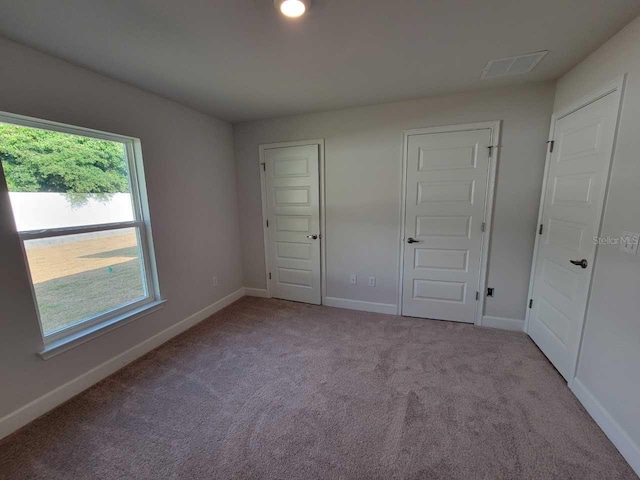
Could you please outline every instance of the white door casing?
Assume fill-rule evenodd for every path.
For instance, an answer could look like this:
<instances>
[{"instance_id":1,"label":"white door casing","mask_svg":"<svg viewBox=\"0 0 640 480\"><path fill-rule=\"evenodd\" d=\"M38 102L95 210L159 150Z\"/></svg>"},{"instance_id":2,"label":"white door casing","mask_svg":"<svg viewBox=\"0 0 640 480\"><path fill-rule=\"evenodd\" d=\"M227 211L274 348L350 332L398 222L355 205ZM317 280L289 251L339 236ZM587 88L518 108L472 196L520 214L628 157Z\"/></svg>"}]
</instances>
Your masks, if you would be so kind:
<instances>
[{"instance_id":1,"label":"white door casing","mask_svg":"<svg viewBox=\"0 0 640 480\"><path fill-rule=\"evenodd\" d=\"M485 274L495 171L496 144L499 133L499 122L480 123L410 131L405 136L405 174L402 258L401 295L402 315L479 324L484 296Z\"/></svg>"},{"instance_id":2,"label":"white door casing","mask_svg":"<svg viewBox=\"0 0 640 480\"><path fill-rule=\"evenodd\" d=\"M265 146L261 149L265 190L263 198L266 203L265 239L268 274L268 291L272 297L314 304L321 304L321 258L319 144L290 146Z\"/></svg>"},{"instance_id":3,"label":"white door casing","mask_svg":"<svg viewBox=\"0 0 640 480\"><path fill-rule=\"evenodd\" d=\"M575 372L584 324L597 248L593 238L599 235L607 187L619 110L622 80L615 87L607 88L580 102L579 106L553 116L550 139L552 143L548 154L545 181L542 196L538 235L533 263L529 310L527 317L527 332L563 376L571 383Z\"/></svg>"}]
</instances>

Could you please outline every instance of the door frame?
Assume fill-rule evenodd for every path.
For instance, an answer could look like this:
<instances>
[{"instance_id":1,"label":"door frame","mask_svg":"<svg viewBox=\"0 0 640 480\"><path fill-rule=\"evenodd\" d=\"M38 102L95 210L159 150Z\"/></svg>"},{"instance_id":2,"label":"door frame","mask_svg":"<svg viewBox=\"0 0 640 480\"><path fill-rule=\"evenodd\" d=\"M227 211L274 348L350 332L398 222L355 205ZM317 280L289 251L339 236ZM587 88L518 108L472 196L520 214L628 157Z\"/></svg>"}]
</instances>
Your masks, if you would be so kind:
<instances>
[{"instance_id":1,"label":"door frame","mask_svg":"<svg viewBox=\"0 0 640 480\"><path fill-rule=\"evenodd\" d=\"M259 166L261 189L262 215L262 223L264 246L266 294L266 298L272 298L270 282L268 277L270 270L269 233L266 223L268 216L268 210L266 180L266 174L263 164L265 164L265 151L270 149L314 145L318 146L319 163L320 227L320 265L321 287L321 304L325 304L326 292L326 236L325 185L325 139L312 139L308 140L268 143L259 145Z\"/></svg>"},{"instance_id":2,"label":"door frame","mask_svg":"<svg viewBox=\"0 0 640 480\"><path fill-rule=\"evenodd\" d=\"M621 113L626 74L625 74L582 97L568 106L552 114L548 142L553 141L555 133L555 128L557 121L593 103L610 94L615 95L615 104L617 108L612 146L607 159L606 176L603 193L603 202L598 225L598 237L602 232L602 224L609 194L609 188ZM538 259L540 236L537 229L542 222L547 188L551 153L547 148L537 222L535 232L535 237L533 254L525 317L524 331L529 335L529 325L531 310L528 304L533 298L537 259ZM584 316L582 320L582 324L578 346L575 357L570 359L572 364L568 382L570 388L575 378L590 301L593 278L596 271L599 247L597 244L595 249L593 266L589 283Z\"/></svg>"},{"instance_id":3,"label":"door frame","mask_svg":"<svg viewBox=\"0 0 640 480\"><path fill-rule=\"evenodd\" d=\"M397 314L402 316L403 298L404 261L405 248L404 235L406 223L406 201L407 179L408 147L409 137L416 135L454 132L487 129L491 129L491 144L492 154L489 160L489 174L485 200L484 221L486 226L481 245L481 262L478 286L479 296L474 315L474 325L482 326L486 294L487 270L489 249L491 242L493 211L495 200L495 190L497 167L499 161L501 134L501 120L491 121L450 125L404 130L402 142L402 162L400 214L401 218L399 236L400 245L398 267L398 301Z\"/></svg>"}]
</instances>

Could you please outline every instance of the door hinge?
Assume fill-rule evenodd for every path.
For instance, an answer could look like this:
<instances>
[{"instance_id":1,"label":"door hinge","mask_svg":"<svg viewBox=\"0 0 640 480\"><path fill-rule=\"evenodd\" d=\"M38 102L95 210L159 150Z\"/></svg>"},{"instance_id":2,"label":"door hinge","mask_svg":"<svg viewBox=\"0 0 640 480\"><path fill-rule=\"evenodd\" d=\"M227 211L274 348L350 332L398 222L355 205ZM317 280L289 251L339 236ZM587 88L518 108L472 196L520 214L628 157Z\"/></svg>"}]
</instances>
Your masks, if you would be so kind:
<instances>
[{"instance_id":1,"label":"door hinge","mask_svg":"<svg viewBox=\"0 0 640 480\"><path fill-rule=\"evenodd\" d=\"M530 310L533 306L533 299L530 299L529 302L529 308Z\"/></svg>"},{"instance_id":2,"label":"door hinge","mask_svg":"<svg viewBox=\"0 0 640 480\"><path fill-rule=\"evenodd\" d=\"M270 220L266 219L266 227L269 228L269 221Z\"/></svg>"},{"instance_id":3,"label":"door hinge","mask_svg":"<svg viewBox=\"0 0 640 480\"><path fill-rule=\"evenodd\" d=\"M272 275L270 271L268 275L268 276L270 280L272 279Z\"/></svg>"},{"instance_id":4,"label":"door hinge","mask_svg":"<svg viewBox=\"0 0 640 480\"><path fill-rule=\"evenodd\" d=\"M492 157L493 149L495 147L491 146L488 146L489 153L488 156L491 157Z\"/></svg>"},{"instance_id":5,"label":"door hinge","mask_svg":"<svg viewBox=\"0 0 640 480\"><path fill-rule=\"evenodd\" d=\"M543 224L540 224L539 230L539 234L542 235L543 231Z\"/></svg>"},{"instance_id":6,"label":"door hinge","mask_svg":"<svg viewBox=\"0 0 640 480\"><path fill-rule=\"evenodd\" d=\"M554 147L555 141L551 140L552 141L548 141L545 143L549 144L549 151L551 154L554 150Z\"/></svg>"},{"instance_id":7,"label":"door hinge","mask_svg":"<svg viewBox=\"0 0 640 480\"><path fill-rule=\"evenodd\" d=\"M261 163L263 170L264 171L266 172L266 163L264 162Z\"/></svg>"},{"instance_id":8,"label":"door hinge","mask_svg":"<svg viewBox=\"0 0 640 480\"><path fill-rule=\"evenodd\" d=\"M480 292L478 291L476 291L476 301L480 300L479 299Z\"/></svg>"},{"instance_id":9,"label":"door hinge","mask_svg":"<svg viewBox=\"0 0 640 480\"><path fill-rule=\"evenodd\" d=\"M486 224L484 221L481 226L481 231L484 232L486 231Z\"/></svg>"}]
</instances>

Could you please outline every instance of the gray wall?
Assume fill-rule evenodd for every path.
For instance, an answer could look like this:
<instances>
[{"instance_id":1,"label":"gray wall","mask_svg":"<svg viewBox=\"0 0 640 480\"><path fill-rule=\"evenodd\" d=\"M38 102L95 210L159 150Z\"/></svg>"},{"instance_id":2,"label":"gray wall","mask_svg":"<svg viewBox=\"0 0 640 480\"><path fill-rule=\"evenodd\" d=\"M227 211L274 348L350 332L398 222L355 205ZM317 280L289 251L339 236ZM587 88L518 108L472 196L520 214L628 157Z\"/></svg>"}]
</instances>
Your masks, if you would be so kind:
<instances>
[{"instance_id":1,"label":"gray wall","mask_svg":"<svg viewBox=\"0 0 640 480\"><path fill-rule=\"evenodd\" d=\"M621 253L616 246L602 246L598 248L591 296L578 366L577 378L631 438L638 449L640 445L640 329L640 257ZM623 231L640 232L640 18L638 18L580 64L559 80L554 109L558 111L595 89L623 74L628 73L607 201L602 230L604 236L620 236Z\"/></svg>"},{"instance_id":2,"label":"gray wall","mask_svg":"<svg viewBox=\"0 0 640 480\"><path fill-rule=\"evenodd\" d=\"M233 133L230 125L160 98L0 38L0 56L3 65L0 83L0 110L32 116L141 138L161 291L168 302L162 310L133 322L47 361L36 356L42 345L26 270L14 225L4 178L0 178L0 391L0 418L27 403L63 384L242 287L241 251L237 241L239 233L233 148ZM218 275L220 287L213 289L211 277Z\"/></svg>"},{"instance_id":3,"label":"gray wall","mask_svg":"<svg viewBox=\"0 0 640 480\"><path fill-rule=\"evenodd\" d=\"M258 152L258 144L285 141L324 138L326 147L326 202L327 296L397 305L398 259L399 246L402 130L406 129L491 120L503 120L502 145L498 175L493 237L490 253L489 286L496 288L496 297L487 299L486 315L524 320L526 300L548 132L554 93L554 83L543 83L519 87L487 90L315 114L236 124L234 128L245 287L266 288ZM377 277L377 286L371 289L364 280L371 275ZM351 285L348 278L353 272L359 275L359 285Z\"/></svg>"}]
</instances>

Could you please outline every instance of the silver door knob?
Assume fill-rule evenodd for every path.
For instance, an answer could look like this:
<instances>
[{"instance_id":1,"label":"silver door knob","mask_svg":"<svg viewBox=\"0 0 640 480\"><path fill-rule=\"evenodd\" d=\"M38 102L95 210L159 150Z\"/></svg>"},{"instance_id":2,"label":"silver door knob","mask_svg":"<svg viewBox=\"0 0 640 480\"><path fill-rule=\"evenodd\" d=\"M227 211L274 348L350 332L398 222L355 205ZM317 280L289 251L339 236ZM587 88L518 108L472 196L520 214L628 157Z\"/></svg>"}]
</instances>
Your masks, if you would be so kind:
<instances>
[{"instance_id":1,"label":"silver door knob","mask_svg":"<svg viewBox=\"0 0 640 480\"><path fill-rule=\"evenodd\" d=\"M314 235L307 235L307 238L315 240L319 237L318 236L317 234L312 234Z\"/></svg>"},{"instance_id":2,"label":"silver door knob","mask_svg":"<svg viewBox=\"0 0 640 480\"><path fill-rule=\"evenodd\" d=\"M407 243L411 244L414 243L420 243L420 241L418 240L413 239L415 238L410 237L407 239Z\"/></svg>"},{"instance_id":3,"label":"silver door knob","mask_svg":"<svg viewBox=\"0 0 640 480\"><path fill-rule=\"evenodd\" d=\"M582 259L580 260L570 260L570 264L571 263L574 265L582 267L580 268L586 269L588 266L588 262L586 259Z\"/></svg>"}]
</instances>

